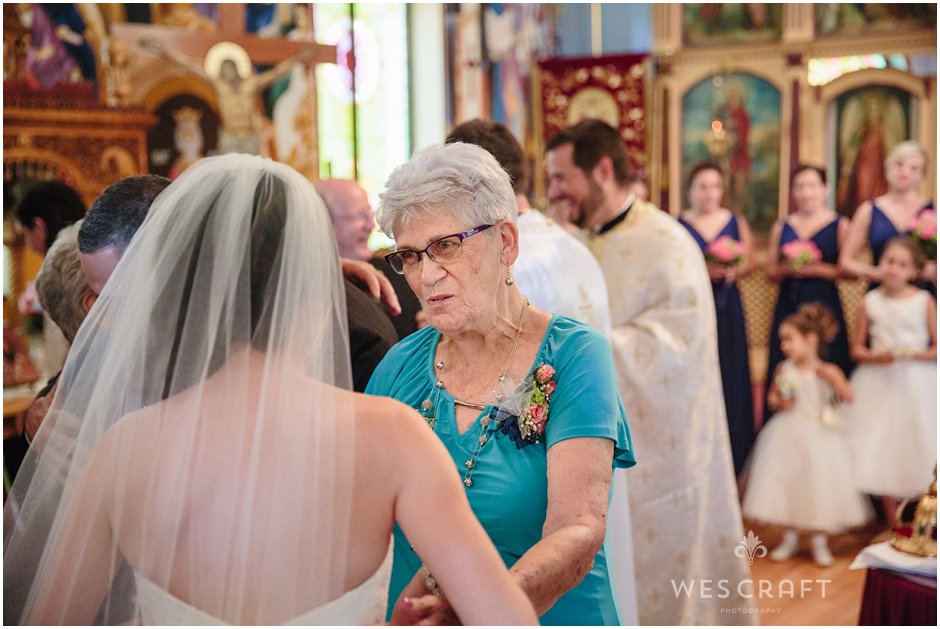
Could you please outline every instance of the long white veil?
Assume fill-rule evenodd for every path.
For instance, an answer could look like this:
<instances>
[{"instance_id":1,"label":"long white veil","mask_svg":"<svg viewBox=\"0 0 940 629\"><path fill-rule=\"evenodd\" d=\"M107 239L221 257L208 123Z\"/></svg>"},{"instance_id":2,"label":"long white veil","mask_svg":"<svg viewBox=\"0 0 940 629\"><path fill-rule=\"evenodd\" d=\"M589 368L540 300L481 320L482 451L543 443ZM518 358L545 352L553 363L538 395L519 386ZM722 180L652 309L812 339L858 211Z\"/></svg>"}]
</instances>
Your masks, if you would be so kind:
<instances>
[{"instance_id":1,"label":"long white veil","mask_svg":"<svg viewBox=\"0 0 940 629\"><path fill-rule=\"evenodd\" d=\"M214 617L232 624L278 624L308 611L344 592L352 492L354 435L351 397L335 388L351 389L344 292L330 216L310 183L290 168L259 157L229 154L200 161L160 195L79 332L66 362L57 395L13 486L4 511L4 623L78 624L147 621L147 610L137 586L143 581Z\"/></svg>"}]
</instances>

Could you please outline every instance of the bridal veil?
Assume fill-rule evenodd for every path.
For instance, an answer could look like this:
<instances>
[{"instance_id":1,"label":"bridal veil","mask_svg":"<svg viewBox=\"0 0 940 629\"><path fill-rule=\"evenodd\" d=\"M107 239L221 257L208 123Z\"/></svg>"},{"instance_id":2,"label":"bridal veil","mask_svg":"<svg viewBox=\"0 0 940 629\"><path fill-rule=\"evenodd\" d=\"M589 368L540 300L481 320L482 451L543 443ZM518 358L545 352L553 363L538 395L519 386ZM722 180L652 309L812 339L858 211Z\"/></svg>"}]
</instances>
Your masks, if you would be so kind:
<instances>
[{"instance_id":1,"label":"bridal veil","mask_svg":"<svg viewBox=\"0 0 940 629\"><path fill-rule=\"evenodd\" d=\"M344 296L337 249L329 214L308 181L286 166L255 156L226 155L197 162L157 198L143 224L77 335L66 362L56 397L16 480L4 510L4 623L113 624L139 620L134 574L221 620L235 624L278 624L342 594L349 537L354 451L351 396L336 393L351 386Z\"/></svg>"}]
</instances>

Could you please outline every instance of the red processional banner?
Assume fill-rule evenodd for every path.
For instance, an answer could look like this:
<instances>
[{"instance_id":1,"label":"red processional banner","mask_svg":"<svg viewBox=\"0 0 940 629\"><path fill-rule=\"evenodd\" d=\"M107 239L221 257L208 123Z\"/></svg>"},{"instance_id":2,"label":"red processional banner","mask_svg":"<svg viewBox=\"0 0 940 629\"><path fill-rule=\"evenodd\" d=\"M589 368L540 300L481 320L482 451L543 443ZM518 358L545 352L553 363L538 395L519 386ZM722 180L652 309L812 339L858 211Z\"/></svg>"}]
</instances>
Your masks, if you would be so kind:
<instances>
[{"instance_id":1,"label":"red processional banner","mask_svg":"<svg viewBox=\"0 0 940 629\"><path fill-rule=\"evenodd\" d=\"M647 114L646 107L647 55L618 55L614 56L549 59L539 62L541 82L542 134L546 142L562 129L587 118L600 119L618 129L628 150L631 172L644 175L648 172L647 141Z\"/></svg>"}]
</instances>

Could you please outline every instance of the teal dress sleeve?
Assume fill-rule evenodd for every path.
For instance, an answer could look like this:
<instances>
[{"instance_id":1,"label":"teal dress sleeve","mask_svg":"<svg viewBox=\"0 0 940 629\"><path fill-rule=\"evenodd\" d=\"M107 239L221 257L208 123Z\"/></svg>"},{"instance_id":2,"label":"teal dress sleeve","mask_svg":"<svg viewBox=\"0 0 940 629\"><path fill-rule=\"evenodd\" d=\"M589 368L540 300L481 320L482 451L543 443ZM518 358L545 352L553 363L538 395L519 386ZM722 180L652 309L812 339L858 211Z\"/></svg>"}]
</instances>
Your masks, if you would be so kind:
<instances>
[{"instance_id":1,"label":"teal dress sleeve","mask_svg":"<svg viewBox=\"0 0 940 629\"><path fill-rule=\"evenodd\" d=\"M557 388L550 400L549 419L545 427L545 439L548 450L557 443L566 439L590 437L611 439L614 443L613 467L629 468L636 464L626 413L617 387L614 363L609 343L599 332L572 319L558 316L554 329L557 333L549 335L542 353L546 363L551 364L556 371Z\"/></svg>"}]
</instances>

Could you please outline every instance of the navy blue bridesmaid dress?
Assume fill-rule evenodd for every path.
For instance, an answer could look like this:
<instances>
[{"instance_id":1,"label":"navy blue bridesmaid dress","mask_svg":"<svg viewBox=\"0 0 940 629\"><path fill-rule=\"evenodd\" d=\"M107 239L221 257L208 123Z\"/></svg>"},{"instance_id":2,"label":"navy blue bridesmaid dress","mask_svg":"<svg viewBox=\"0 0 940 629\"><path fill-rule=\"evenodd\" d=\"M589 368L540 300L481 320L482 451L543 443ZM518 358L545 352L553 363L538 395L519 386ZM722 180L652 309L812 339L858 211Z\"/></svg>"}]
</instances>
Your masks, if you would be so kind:
<instances>
[{"instance_id":1,"label":"navy blue bridesmaid dress","mask_svg":"<svg viewBox=\"0 0 940 629\"><path fill-rule=\"evenodd\" d=\"M712 286L716 308L718 351L735 474L741 473L755 439L753 396L744 312L740 293L736 283L713 282ZM740 242L737 217L733 215L714 240L726 235ZM706 241L692 225L680 218L679 222L688 230L704 252L712 241Z\"/></svg>"},{"instance_id":2,"label":"navy blue bridesmaid dress","mask_svg":"<svg viewBox=\"0 0 940 629\"><path fill-rule=\"evenodd\" d=\"M889 241L902 233L911 233L907 231L900 233L885 213L872 201L872 212L868 235L868 243L872 253L872 264L877 266ZM936 297L936 285L928 281L917 281L918 286L926 290ZM918 216L928 210L934 210L934 203L930 201L918 211ZM870 289L875 287L879 284L874 282L870 284Z\"/></svg>"},{"instance_id":3,"label":"navy blue bridesmaid dress","mask_svg":"<svg viewBox=\"0 0 940 629\"><path fill-rule=\"evenodd\" d=\"M826 306L831 312L839 326L839 330L835 338L825 349L822 355L824 360L835 363L848 377L855 365L850 358L846 322L836 283L832 280L816 277L799 278L795 277L786 277L781 282L770 331L768 368L764 389L764 417L765 421L772 415L766 403L770 385L777 366L784 358L780 347L779 328L782 321L805 303L817 302ZM822 254L822 263L837 264L839 255L838 235L839 216L814 234L809 240L819 248ZM801 240L788 221L783 224L780 241L780 247L792 241Z\"/></svg>"}]
</instances>

